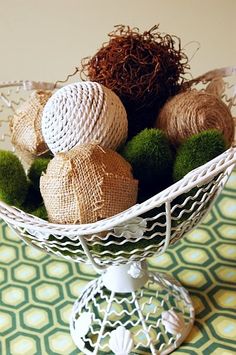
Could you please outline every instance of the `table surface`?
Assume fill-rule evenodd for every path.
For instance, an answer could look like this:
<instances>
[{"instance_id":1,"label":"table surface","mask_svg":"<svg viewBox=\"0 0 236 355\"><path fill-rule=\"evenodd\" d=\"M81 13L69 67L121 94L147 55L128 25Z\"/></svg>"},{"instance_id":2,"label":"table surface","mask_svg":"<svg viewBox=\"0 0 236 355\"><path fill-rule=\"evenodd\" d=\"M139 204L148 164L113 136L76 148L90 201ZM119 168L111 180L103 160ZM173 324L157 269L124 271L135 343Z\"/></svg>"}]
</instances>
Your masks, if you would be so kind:
<instances>
[{"instance_id":1,"label":"table surface","mask_svg":"<svg viewBox=\"0 0 236 355\"><path fill-rule=\"evenodd\" d=\"M73 303L83 288L96 274L89 265L71 263L44 253L25 245L2 221L1 225L0 244L0 355L57 354L70 355L80 354L73 343L69 331L69 317ZM236 353L236 171L234 171L228 181L226 186L211 211L198 228L188 234L160 257L154 257L148 260L150 269L165 271L173 275L189 290L196 312L196 319L193 329L185 342L173 353L180 354L232 355Z\"/></svg>"}]
</instances>

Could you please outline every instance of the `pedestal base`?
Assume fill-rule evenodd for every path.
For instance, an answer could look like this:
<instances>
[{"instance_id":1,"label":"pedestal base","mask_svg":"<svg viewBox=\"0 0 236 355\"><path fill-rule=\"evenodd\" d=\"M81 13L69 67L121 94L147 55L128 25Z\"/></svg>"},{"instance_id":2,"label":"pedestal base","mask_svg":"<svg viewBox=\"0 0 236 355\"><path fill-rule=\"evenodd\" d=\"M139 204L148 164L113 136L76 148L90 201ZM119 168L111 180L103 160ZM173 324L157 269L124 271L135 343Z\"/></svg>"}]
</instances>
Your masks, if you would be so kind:
<instances>
[{"instance_id":1,"label":"pedestal base","mask_svg":"<svg viewBox=\"0 0 236 355\"><path fill-rule=\"evenodd\" d=\"M191 300L188 293L177 281L167 274L150 273L149 278L145 285L139 289L132 292L117 292L107 289L104 284L103 276L89 283L81 296L74 305L72 314L70 327L73 340L82 353L87 355L96 354L102 355L107 354L125 355L132 354L169 354L182 343L190 331L194 321L194 311Z\"/></svg>"}]
</instances>

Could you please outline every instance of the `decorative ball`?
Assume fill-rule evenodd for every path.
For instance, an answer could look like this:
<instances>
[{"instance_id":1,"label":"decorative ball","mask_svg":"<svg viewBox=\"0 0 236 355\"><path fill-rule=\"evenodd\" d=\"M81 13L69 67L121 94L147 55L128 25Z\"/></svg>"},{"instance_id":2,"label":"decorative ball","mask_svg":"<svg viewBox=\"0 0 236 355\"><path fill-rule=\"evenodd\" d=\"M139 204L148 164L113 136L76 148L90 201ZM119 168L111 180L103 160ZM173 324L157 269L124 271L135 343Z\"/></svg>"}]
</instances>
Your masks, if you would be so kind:
<instances>
[{"instance_id":1,"label":"decorative ball","mask_svg":"<svg viewBox=\"0 0 236 355\"><path fill-rule=\"evenodd\" d=\"M227 148L226 144L225 139L222 133L217 130L207 130L189 138L181 145L177 151L175 160L173 173L174 181L177 181L184 177L189 172L213 159L224 152Z\"/></svg>"},{"instance_id":2,"label":"decorative ball","mask_svg":"<svg viewBox=\"0 0 236 355\"><path fill-rule=\"evenodd\" d=\"M16 155L9 151L0 150L0 200L8 204L8 205L12 205L17 207L21 206L25 199L27 194L28 188L27 178L23 167L20 161Z\"/></svg>"},{"instance_id":3,"label":"decorative ball","mask_svg":"<svg viewBox=\"0 0 236 355\"><path fill-rule=\"evenodd\" d=\"M129 138L135 135L144 128L153 126L158 111L169 97L177 93L181 85L186 69L189 69L188 63L188 59L181 47L180 38L159 32L157 25L149 30L142 33L136 28L131 29L129 26L119 25L113 32L109 33L109 42L102 45L95 55L90 58L85 58L82 62L82 71L89 80L95 81L111 89L119 96L125 107L127 112L129 124Z\"/></svg>"},{"instance_id":4,"label":"decorative ball","mask_svg":"<svg viewBox=\"0 0 236 355\"><path fill-rule=\"evenodd\" d=\"M165 131L171 143L177 147L189 137L193 135L209 129L216 129L223 133L228 147L230 146L234 138L234 121L229 109L223 101L218 97L212 94L203 91L191 90L179 94L168 100L161 110L156 122L156 127L157 127Z\"/></svg>"},{"instance_id":5,"label":"decorative ball","mask_svg":"<svg viewBox=\"0 0 236 355\"><path fill-rule=\"evenodd\" d=\"M42 113L45 105L51 95L51 92L45 91L34 91L26 102L25 102L19 107L14 115L10 121L11 136L12 144L21 152L32 155L37 156L41 155L49 150L44 140L41 129L41 125Z\"/></svg>"},{"instance_id":6,"label":"decorative ball","mask_svg":"<svg viewBox=\"0 0 236 355\"><path fill-rule=\"evenodd\" d=\"M154 129L146 129L142 131L134 137L126 144L120 154L132 165L134 177L139 180L139 199L140 201L149 197L159 192L171 184L173 163L173 157L171 149L165 133L158 129L152 128Z\"/></svg>"},{"instance_id":7,"label":"decorative ball","mask_svg":"<svg viewBox=\"0 0 236 355\"><path fill-rule=\"evenodd\" d=\"M28 190L24 202L21 207L21 209L27 213L30 213L39 207L42 203L43 202L41 194L39 190L35 188L32 182L30 181L28 181Z\"/></svg>"},{"instance_id":8,"label":"decorative ball","mask_svg":"<svg viewBox=\"0 0 236 355\"><path fill-rule=\"evenodd\" d=\"M63 153L59 153L52 159L48 165L46 173L41 176L40 181L40 189L48 215L49 221L55 223L88 223L112 216L130 207L136 203L137 195L138 181L133 179L131 168L130 164L116 152L110 149L101 147L100 145L91 143L78 146L68 152Z\"/></svg>"},{"instance_id":9,"label":"decorative ball","mask_svg":"<svg viewBox=\"0 0 236 355\"><path fill-rule=\"evenodd\" d=\"M126 140L127 136L128 125L126 112L124 107L117 95L109 89L95 82L86 81L70 84L58 90L49 100L44 109L42 120L42 130L44 138L51 151L55 154L59 152L64 152L68 151L77 145L95 141L105 148L116 149Z\"/></svg>"},{"instance_id":10,"label":"decorative ball","mask_svg":"<svg viewBox=\"0 0 236 355\"><path fill-rule=\"evenodd\" d=\"M31 214L35 216L44 220L47 220L48 218L46 209L44 205L43 204L41 205L36 209L31 212Z\"/></svg>"},{"instance_id":11,"label":"decorative ball","mask_svg":"<svg viewBox=\"0 0 236 355\"><path fill-rule=\"evenodd\" d=\"M174 165L173 175L174 181L178 181L191 171L196 168L206 163L226 150L226 145L223 134L216 130L207 130L189 138L178 148L176 158ZM176 216L178 223L188 220L191 220L201 204L201 201L205 201L208 192L212 189L212 185L206 183L199 188L195 187L189 191L177 197L172 204L177 206L176 207L173 212L173 216ZM207 203L205 202L205 208L207 208L213 199L209 199ZM217 175L216 177L213 179L217 179Z\"/></svg>"},{"instance_id":12,"label":"decorative ball","mask_svg":"<svg viewBox=\"0 0 236 355\"><path fill-rule=\"evenodd\" d=\"M51 159L51 158L42 157L40 158L41 157L34 159L28 171L28 177L31 182L32 182L34 189L38 190L39 192L40 188L39 186L40 178L43 172L46 172L47 166Z\"/></svg>"}]
</instances>

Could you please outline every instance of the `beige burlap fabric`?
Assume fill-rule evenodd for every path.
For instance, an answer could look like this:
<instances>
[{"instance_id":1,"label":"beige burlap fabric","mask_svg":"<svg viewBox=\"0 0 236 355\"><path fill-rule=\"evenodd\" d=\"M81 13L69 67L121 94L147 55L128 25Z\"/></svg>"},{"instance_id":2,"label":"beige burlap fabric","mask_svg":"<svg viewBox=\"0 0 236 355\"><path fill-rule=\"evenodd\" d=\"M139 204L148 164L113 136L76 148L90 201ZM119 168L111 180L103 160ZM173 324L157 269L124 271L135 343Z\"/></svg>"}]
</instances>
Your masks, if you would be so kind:
<instances>
[{"instance_id":1,"label":"beige burlap fabric","mask_svg":"<svg viewBox=\"0 0 236 355\"><path fill-rule=\"evenodd\" d=\"M53 158L49 164L46 173L40 178L40 188L48 214L49 220L54 223L90 223L116 214L130 207L136 203L137 195L138 181L133 179L130 164L123 159L118 153L107 148L105 149L96 144L91 143L78 146L68 152L63 153L59 153Z\"/></svg>"},{"instance_id":2,"label":"beige burlap fabric","mask_svg":"<svg viewBox=\"0 0 236 355\"><path fill-rule=\"evenodd\" d=\"M165 131L169 139L174 146L177 146L190 136L209 129L216 129L222 132L229 147L232 143L234 138L234 120L229 109L221 99L215 95L202 91L190 90L179 94L170 99L163 107L158 116L156 123L156 127Z\"/></svg>"},{"instance_id":3,"label":"beige burlap fabric","mask_svg":"<svg viewBox=\"0 0 236 355\"><path fill-rule=\"evenodd\" d=\"M18 109L10 121L11 137L12 143L18 150L24 154L29 154L38 156L48 151L48 147L44 141L41 130L41 125L42 113L45 105L51 95L51 92L45 91L34 91L26 102L23 103Z\"/></svg>"}]
</instances>

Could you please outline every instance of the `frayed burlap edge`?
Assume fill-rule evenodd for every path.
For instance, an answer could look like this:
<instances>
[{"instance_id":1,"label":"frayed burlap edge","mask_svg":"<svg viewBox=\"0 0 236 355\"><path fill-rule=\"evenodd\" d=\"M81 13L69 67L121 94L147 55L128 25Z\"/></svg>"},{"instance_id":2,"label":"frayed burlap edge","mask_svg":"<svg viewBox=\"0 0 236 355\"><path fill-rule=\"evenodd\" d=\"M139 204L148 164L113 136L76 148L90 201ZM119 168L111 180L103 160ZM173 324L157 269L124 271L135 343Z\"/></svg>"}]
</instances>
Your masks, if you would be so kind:
<instances>
[{"instance_id":1,"label":"frayed burlap edge","mask_svg":"<svg viewBox=\"0 0 236 355\"><path fill-rule=\"evenodd\" d=\"M112 216L130 207L137 202L138 181L133 178L130 164L126 161L117 153L109 149L105 149L95 144L85 144L75 148L71 151L66 153L58 153L48 165L47 172L40 178L40 188L48 214L49 220L54 223L91 223L104 218Z\"/></svg>"},{"instance_id":2,"label":"frayed burlap edge","mask_svg":"<svg viewBox=\"0 0 236 355\"><path fill-rule=\"evenodd\" d=\"M31 95L29 99L21 105L13 116L10 121L11 139L12 143L17 149L21 154L27 158L30 156L37 156L41 155L45 153L49 150L44 140L41 130L41 122L43 110L46 103L50 97L51 97L52 93L48 91L34 91Z\"/></svg>"}]
</instances>

